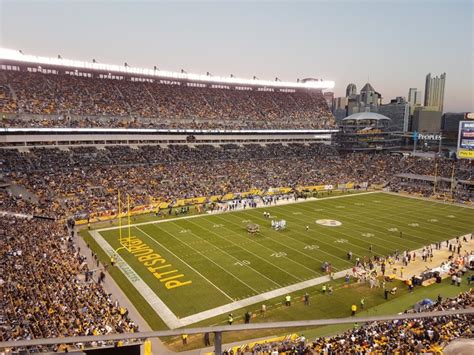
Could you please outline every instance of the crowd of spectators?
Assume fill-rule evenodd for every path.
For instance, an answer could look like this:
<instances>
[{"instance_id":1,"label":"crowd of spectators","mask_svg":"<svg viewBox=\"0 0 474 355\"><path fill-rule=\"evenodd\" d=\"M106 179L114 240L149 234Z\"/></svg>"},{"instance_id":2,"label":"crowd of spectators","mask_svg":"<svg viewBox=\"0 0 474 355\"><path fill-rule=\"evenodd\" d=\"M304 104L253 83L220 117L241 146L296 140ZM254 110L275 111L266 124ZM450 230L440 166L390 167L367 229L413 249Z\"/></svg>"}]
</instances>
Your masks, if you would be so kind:
<instances>
[{"instance_id":1,"label":"crowd of spectators","mask_svg":"<svg viewBox=\"0 0 474 355\"><path fill-rule=\"evenodd\" d=\"M212 129L294 129L299 128L314 129L335 127L335 121L321 92L316 90L259 90L255 87L244 90L223 85L217 87L197 85L192 83L162 81L158 80L153 82L84 77L61 74L47 74L36 72L0 71L0 113L20 113L37 115L26 119L21 115L5 117L2 121L2 126L91 127L144 127L167 128Z\"/></svg>"},{"instance_id":2,"label":"crowd of spectators","mask_svg":"<svg viewBox=\"0 0 474 355\"><path fill-rule=\"evenodd\" d=\"M113 210L117 204L115 200L118 188L130 194L134 205L147 205L152 197L155 201L172 202L181 199L243 192L255 189L265 191L271 188L305 186L354 182L370 185L391 186L395 190L416 189L416 183L406 187L395 175L408 170L415 174L419 168L421 174L435 175L435 162L423 158L381 153L372 154L354 153L339 155L331 147L321 144L288 144L271 144L264 146L250 144L241 146L229 145L218 147L207 145L192 147L185 145L170 145L165 148L158 146L112 146L99 149L92 147L78 147L61 150L54 148L35 148L26 153L15 150L5 150L0 166L6 179L29 190L37 197L39 206L43 209L61 215L107 211ZM440 159L437 164L438 175L444 172L451 174L451 167L453 163L458 167L458 171L463 174L469 162ZM467 199L472 199L472 193L462 192ZM449 165L449 169L438 168Z\"/></svg>"},{"instance_id":3,"label":"crowd of spectators","mask_svg":"<svg viewBox=\"0 0 474 355\"><path fill-rule=\"evenodd\" d=\"M139 330L133 321L129 319L127 310L119 306L104 290L101 285L90 277L84 277L90 272L84 257L76 246L73 239L63 224L49 220L29 219L11 216L2 216L0 222L0 341L12 341L22 339L28 339L133 332ZM40 347L32 350L41 351L46 349ZM48 350L59 350L55 347Z\"/></svg>"},{"instance_id":4,"label":"crowd of spectators","mask_svg":"<svg viewBox=\"0 0 474 355\"><path fill-rule=\"evenodd\" d=\"M374 353L409 353L438 352L451 341L460 337L473 338L473 315L455 315L426 318L370 323L331 338L326 337L317 339L312 343L308 345L311 350L320 353ZM425 311L439 311L461 309L465 309L474 305L474 294L470 291L461 294L457 297L439 301L434 305ZM411 310L405 313L415 312Z\"/></svg>"},{"instance_id":5,"label":"crowd of spectators","mask_svg":"<svg viewBox=\"0 0 474 355\"><path fill-rule=\"evenodd\" d=\"M226 351L225 354L280 354L284 353L291 354L398 354L440 353L444 347L452 341L459 338L474 338L474 318L473 314L454 315L426 318L419 318L400 320L372 322L359 327L356 322L353 328L339 335L331 337L323 337L310 341L303 336L295 339L288 338L286 341L258 343L252 346L244 346L236 351ZM462 293L456 297L444 300L440 299L434 304L423 311L441 311L465 309L474 306L474 294L472 290ZM404 312L408 314L415 313L415 310L411 309Z\"/></svg>"}]
</instances>

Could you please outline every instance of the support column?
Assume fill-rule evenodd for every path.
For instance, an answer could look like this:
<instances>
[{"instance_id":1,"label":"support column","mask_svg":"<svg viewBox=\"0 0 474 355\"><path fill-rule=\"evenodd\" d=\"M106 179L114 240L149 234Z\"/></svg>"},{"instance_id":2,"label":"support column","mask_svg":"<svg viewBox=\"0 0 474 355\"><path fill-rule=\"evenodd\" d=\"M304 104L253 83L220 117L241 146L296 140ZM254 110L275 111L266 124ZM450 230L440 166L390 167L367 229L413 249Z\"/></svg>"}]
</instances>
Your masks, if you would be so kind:
<instances>
[{"instance_id":1,"label":"support column","mask_svg":"<svg viewBox=\"0 0 474 355\"><path fill-rule=\"evenodd\" d=\"M215 346L215 355L221 355L222 353L222 332L215 331L217 332L213 333L215 334L215 340L214 338Z\"/></svg>"}]
</instances>

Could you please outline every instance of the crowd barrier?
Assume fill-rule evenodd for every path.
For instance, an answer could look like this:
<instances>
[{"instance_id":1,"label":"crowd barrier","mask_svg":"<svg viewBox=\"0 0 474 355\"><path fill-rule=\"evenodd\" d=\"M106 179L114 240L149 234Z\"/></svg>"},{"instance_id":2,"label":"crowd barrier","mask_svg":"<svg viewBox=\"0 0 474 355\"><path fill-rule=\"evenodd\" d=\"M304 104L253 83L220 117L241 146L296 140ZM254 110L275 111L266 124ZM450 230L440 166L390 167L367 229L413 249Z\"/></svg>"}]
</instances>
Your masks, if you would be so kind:
<instances>
[{"instance_id":1,"label":"crowd barrier","mask_svg":"<svg viewBox=\"0 0 474 355\"><path fill-rule=\"evenodd\" d=\"M203 196L199 197L183 199L179 199L173 202L157 201L151 198L151 204L135 206L130 210L130 216L134 216L139 215L158 212L165 209L192 206L201 206L207 203L211 203L226 202L238 199L256 196L264 197L265 196L274 196L283 195L295 192L301 193L304 192L316 192L331 191L335 190L344 191L352 189L356 186L356 183L350 182L342 184L332 184L308 186L299 186L295 188L287 187L281 187L271 188L266 191L258 189L252 189L246 192L234 193L230 192L223 195L214 195L207 197ZM89 219L76 219L76 225L83 225L88 223L103 222L113 220L119 218L125 218L129 215L128 211L123 212L119 215L116 211L105 211L103 212L97 212L89 214Z\"/></svg>"}]
</instances>

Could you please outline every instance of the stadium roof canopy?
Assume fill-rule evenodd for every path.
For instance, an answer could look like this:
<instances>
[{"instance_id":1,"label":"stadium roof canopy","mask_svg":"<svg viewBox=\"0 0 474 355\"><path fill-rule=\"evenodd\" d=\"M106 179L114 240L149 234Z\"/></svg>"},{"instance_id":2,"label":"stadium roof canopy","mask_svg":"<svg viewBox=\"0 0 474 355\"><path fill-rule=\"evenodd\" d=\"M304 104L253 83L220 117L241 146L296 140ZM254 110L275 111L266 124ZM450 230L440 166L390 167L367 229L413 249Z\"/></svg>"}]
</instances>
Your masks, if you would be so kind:
<instances>
[{"instance_id":1,"label":"stadium roof canopy","mask_svg":"<svg viewBox=\"0 0 474 355\"><path fill-rule=\"evenodd\" d=\"M349 116L343 119L342 121L349 121L353 120L357 121L366 120L373 120L377 121L388 120L392 120L388 117L377 113L371 112L359 112L361 113L356 113Z\"/></svg>"},{"instance_id":2,"label":"stadium roof canopy","mask_svg":"<svg viewBox=\"0 0 474 355\"><path fill-rule=\"evenodd\" d=\"M62 58L53 58L30 55L26 55L19 51L5 48L0 48L0 62L14 62L20 64L33 64L39 66L45 65L64 68L82 70L88 70L117 73L125 75L132 75L152 77L157 79L176 80L184 80L196 82L233 85L253 85L278 88L309 89L333 89L335 84L334 81L319 80L303 82L297 82L277 81L254 79L247 79L235 77L223 77L217 76L168 71L156 69L139 68L135 67L106 64L94 62L86 62Z\"/></svg>"}]
</instances>

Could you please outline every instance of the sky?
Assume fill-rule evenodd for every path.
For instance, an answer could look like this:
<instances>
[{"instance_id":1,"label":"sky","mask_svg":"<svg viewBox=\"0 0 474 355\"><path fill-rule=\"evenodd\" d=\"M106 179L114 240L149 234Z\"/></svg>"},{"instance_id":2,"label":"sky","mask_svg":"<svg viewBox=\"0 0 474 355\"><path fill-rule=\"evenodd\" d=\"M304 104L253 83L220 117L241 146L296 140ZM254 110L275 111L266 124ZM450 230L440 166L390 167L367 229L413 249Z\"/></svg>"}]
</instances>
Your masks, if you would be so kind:
<instances>
[{"instance_id":1,"label":"sky","mask_svg":"<svg viewBox=\"0 0 474 355\"><path fill-rule=\"evenodd\" d=\"M298 78L312 77L336 81L335 96L344 96L347 83L355 83L359 91L368 80L382 94L385 103L398 96L407 96L410 86L424 92L425 74L438 75L446 71L445 112L474 111L474 49L473 0L464 0L334 1L142 1L0 0L0 47L22 50L26 54L67 58L111 64L122 64L126 62L131 66L163 69L177 71L184 69L188 72L226 76L233 75L246 78L275 79L294 81Z\"/></svg>"}]
</instances>

